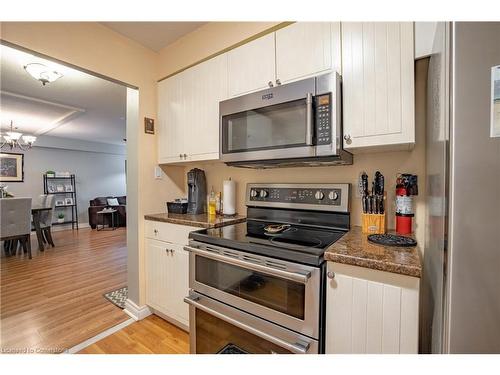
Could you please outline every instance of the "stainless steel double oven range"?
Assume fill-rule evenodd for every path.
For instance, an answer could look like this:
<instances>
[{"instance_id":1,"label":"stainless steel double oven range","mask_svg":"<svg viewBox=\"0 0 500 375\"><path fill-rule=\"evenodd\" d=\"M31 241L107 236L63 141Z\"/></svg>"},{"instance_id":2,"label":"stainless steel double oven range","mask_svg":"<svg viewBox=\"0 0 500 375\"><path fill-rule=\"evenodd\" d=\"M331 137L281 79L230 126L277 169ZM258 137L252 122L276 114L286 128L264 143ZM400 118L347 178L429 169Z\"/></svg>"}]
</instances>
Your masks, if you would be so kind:
<instances>
[{"instance_id":1,"label":"stainless steel double oven range","mask_svg":"<svg viewBox=\"0 0 500 375\"><path fill-rule=\"evenodd\" d=\"M192 353L324 353L325 271L324 253L327 248L345 234L350 225L349 202L349 184L248 184L246 194L247 222L211 229L191 232L189 245L184 248L190 252L189 263L189 276L190 294L184 299L190 306L190 349Z\"/></svg>"}]
</instances>

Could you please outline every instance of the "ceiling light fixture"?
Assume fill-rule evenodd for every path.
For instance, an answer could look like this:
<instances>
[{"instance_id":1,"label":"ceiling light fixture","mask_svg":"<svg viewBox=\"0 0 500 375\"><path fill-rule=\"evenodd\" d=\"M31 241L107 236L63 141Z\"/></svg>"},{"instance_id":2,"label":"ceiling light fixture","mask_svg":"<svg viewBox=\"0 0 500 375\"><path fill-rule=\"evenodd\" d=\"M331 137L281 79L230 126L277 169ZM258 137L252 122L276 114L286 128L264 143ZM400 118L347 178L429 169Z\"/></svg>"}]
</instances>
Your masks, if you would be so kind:
<instances>
[{"instance_id":1,"label":"ceiling light fixture","mask_svg":"<svg viewBox=\"0 0 500 375\"><path fill-rule=\"evenodd\" d=\"M41 82L44 87L47 84L55 81L63 76L62 74L40 63L31 63L24 66L24 68L32 77Z\"/></svg>"},{"instance_id":2,"label":"ceiling light fixture","mask_svg":"<svg viewBox=\"0 0 500 375\"><path fill-rule=\"evenodd\" d=\"M11 150L17 147L24 151L25 151L31 148L36 140L36 136L28 135L24 135L20 132L14 131L13 125L13 121L11 121L10 126L10 131L7 131L5 135L0 134L0 144L1 142L0 149L5 147L3 146L8 146Z\"/></svg>"}]
</instances>

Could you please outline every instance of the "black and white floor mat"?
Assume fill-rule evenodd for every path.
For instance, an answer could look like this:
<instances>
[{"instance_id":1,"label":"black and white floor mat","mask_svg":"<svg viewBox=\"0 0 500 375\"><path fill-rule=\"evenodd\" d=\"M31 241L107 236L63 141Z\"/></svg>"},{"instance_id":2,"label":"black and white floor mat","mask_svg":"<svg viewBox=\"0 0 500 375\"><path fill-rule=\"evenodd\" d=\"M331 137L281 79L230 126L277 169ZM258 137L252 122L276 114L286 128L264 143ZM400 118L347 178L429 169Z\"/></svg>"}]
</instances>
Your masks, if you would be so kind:
<instances>
[{"instance_id":1,"label":"black and white floor mat","mask_svg":"<svg viewBox=\"0 0 500 375\"><path fill-rule=\"evenodd\" d=\"M126 308L125 307L125 302L127 298L128 294L128 290L127 286L126 286L119 289L105 293L103 296L112 303L122 309Z\"/></svg>"}]
</instances>

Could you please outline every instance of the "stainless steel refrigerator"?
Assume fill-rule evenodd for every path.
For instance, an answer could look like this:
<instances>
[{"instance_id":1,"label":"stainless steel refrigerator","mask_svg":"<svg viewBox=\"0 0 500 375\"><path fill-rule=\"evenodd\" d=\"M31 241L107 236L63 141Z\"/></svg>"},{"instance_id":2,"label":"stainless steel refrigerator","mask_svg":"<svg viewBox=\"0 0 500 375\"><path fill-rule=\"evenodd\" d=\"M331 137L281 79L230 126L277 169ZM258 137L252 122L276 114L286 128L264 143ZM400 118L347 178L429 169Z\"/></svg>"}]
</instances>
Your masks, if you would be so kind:
<instances>
[{"instance_id":1,"label":"stainless steel refrigerator","mask_svg":"<svg viewBox=\"0 0 500 375\"><path fill-rule=\"evenodd\" d=\"M497 91L492 83L492 68L500 65L500 22L466 22L446 23L438 23L434 40L433 52L429 60L427 89L426 166L427 198L426 237L421 299L421 351L435 353L500 353L500 137L495 137L495 115L498 122L498 107L492 108L492 102L500 106L500 82L497 82Z\"/></svg>"}]
</instances>

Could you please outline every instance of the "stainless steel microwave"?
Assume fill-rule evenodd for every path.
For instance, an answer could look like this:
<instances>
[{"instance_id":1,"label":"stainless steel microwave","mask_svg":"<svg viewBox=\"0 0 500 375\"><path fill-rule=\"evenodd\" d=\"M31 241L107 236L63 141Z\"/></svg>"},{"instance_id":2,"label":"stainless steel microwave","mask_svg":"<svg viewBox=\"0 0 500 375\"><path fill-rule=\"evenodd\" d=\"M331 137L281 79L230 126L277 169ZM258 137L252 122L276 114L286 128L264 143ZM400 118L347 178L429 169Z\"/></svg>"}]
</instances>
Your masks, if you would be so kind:
<instances>
[{"instance_id":1,"label":"stainless steel microwave","mask_svg":"<svg viewBox=\"0 0 500 375\"><path fill-rule=\"evenodd\" d=\"M220 102L219 108L220 124L220 157L227 165L260 168L301 165L352 164L352 155L342 149L341 102L341 77L334 72L248 94Z\"/></svg>"}]
</instances>

